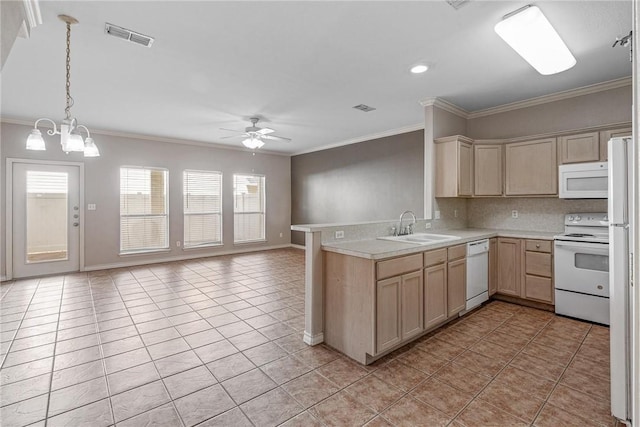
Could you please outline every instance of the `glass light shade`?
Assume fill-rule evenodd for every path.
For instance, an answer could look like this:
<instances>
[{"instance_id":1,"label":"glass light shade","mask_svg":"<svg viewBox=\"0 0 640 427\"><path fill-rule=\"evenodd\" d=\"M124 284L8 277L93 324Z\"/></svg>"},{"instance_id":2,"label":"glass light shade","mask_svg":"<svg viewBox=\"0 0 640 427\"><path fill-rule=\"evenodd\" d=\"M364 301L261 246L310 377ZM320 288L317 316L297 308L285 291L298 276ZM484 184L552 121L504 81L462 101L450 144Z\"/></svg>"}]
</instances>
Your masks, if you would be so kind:
<instances>
[{"instance_id":1,"label":"glass light shade","mask_svg":"<svg viewBox=\"0 0 640 427\"><path fill-rule=\"evenodd\" d=\"M538 7L531 6L504 19L495 25L494 29L499 36L533 67L542 75L552 75L566 70L576 65L576 60L556 31Z\"/></svg>"},{"instance_id":2,"label":"glass light shade","mask_svg":"<svg viewBox=\"0 0 640 427\"><path fill-rule=\"evenodd\" d=\"M42 137L41 132L37 129L32 129L32 130L26 141L26 150L32 150L41 151L46 150L45 143Z\"/></svg>"},{"instance_id":3,"label":"glass light shade","mask_svg":"<svg viewBox=\"0 0 640 427\"><path fill-rule=\"evenodd\" d=\"M99 151L92 138L88 136L85 140L84 147L84 157L99 157L100 155Z\"/></svg>"},{"instance_id":4,"label":"glass light shade","mask_svg":"<svg viewBox=\"0 0 640 427\"><path fill-rule=\"evenodd\" d=\"M428 66L427 65L419 64L414 66L410 69L411 73L416 74L420 74L425 72L428 70Z\"/></svg>"},{"instance_id":5,"label":"glass light shade","mask_svg":"<svg viewBox=\"0 0 640 427\"><path fill-rule=\"evenodd\" d=\"M85 146L84 142L81 135L71 133L66 138L62 137L62 147L63 151L68 152L84 152Z\"/></svg>"},{"instance_id":6,"label":"glass light shade","mask_svg":"<svg viewBox=\"0 0 640 427\"><path fill-rule=\"evenodd\" d=\"M248 148L252 149L256 149L260 148L264 145L263 141L257 138L249 138L242 141L243 145Z\"/></svg>"}]
</instances>

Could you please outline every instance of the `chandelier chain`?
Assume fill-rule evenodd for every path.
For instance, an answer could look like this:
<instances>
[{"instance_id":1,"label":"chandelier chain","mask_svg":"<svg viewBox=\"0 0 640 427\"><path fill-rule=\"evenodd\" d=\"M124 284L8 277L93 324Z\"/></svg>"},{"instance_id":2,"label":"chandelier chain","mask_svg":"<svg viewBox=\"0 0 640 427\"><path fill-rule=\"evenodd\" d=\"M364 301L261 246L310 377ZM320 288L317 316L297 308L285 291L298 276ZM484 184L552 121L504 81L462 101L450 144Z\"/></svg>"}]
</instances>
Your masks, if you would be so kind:
<instances>
[{"instance_id":1,"label":"chandelier chain","mask_svg":"<svg viewBox=\"0 0 640 427\"><path fill-rule=\"evenodd\" d=\"M74 103L74 101L70 93L70 53L71 31L71 24L67 21L66 52L66 105L65 112L67 120L71 120L71 115L70 110Z\"/></svg>"}]
</instances>

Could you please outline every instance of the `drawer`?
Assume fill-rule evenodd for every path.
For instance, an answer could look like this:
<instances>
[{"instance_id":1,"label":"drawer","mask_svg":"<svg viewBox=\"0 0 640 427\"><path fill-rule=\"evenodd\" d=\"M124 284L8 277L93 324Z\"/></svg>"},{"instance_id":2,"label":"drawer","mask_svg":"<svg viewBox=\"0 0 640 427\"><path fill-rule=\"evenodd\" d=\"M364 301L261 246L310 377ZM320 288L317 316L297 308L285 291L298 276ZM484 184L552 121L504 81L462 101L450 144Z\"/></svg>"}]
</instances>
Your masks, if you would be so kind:
<instances>
[{"instance_id":1,"label":"drawer","mask_svg":"<svg viewBox=\"0 0 640 427\"><path fill-rule=\"evenodd\" d=\"M552 241L546 240L525 240L525 250L527 251L540 252L551 253L552 249Z\"/></svg>"},{"instance_id":2,"label":"drawer","mask_svg":"<svg viewBox=\"0 0 640 427\"><path fill-rule=\"evenodd\" d=\"M424 253L424 267L428 267L446 262L447 260L447 248L437 250L429 251Z\"/></svg>"},{"instance_id":3,"label":"drawer","mask_svg":"<svg viewBox=\"0 0 640 427\"><path fill-rule=\"evenodd\" d=\"M423 263L423 257L421 253L417 254L383 261L377 263L377 279L379 280L387 278L422 269Z\"/></svg>"},{"instance_id":4,"label":"drawer","mask_svg":"<svg viewBox=\"0 0 640 427\"><path fill-rule=\"evenodd\" d=\"M546 253L534 252L527 251L525 254L525 273L539 276L548 277L552 277L552 258L551 254Z\"/></svg>"},{"instance_id":5,"label":"drawer","mask_svg":"<svg viewBox=\"0 0 640 427\"><path fill-rule=\"evenodd\" d=\"M554 289L551 278L541 277L526 275L525 277L524 296L525 298L543 302L553 304Z\"/></svg>"},{"instance_id":6,"label":"drawer","mask_svg":"<svg viewBox=\"0 0 640 427\"><path fill-rule=\"evenodd\" d=\"M462 245L453 246L448 248L448 259L449 261L465 257L466 255L466 244L462 244Z\"/></svg>"}]
</instances>

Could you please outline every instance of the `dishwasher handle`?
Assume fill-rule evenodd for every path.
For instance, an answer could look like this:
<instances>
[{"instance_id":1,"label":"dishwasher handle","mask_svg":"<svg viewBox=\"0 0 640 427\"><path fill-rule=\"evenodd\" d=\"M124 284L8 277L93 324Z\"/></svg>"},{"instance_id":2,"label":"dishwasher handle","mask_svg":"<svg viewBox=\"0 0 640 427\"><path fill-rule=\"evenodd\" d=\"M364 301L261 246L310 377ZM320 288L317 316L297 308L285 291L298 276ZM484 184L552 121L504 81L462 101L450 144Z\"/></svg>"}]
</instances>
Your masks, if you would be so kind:
<instances>
[{"instance_id":1,"label":"dishwasher handle","mask_svg":"<svg viewBox=\"0 0 640 427\"><path fill-rule=\"evenodd\" d=\"M489 240L487 239L467 243L467 256L472 256L488 252L489 250Z\"/></svg>"}]
</instances>

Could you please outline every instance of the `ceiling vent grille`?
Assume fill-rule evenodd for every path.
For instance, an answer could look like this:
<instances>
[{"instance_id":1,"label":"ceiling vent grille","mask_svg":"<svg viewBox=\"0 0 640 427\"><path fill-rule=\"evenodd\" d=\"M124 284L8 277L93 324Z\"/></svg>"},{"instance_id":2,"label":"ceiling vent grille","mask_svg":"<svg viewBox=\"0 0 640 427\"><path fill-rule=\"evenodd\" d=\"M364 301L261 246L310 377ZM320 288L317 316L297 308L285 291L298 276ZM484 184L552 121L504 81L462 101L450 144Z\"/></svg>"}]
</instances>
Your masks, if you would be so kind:
<instances>
[{"instance_id":1,"label":"ceiling vent grille","mask_svg":"<svg viewBox=\"0 0 640 427\"><path fill-rule=\"evenodd\" d=\"M146 47L151 47L152 43L154 42L154 38L144 35L106 22L105 27L105 33L114 37L129 41Z\"/></svg>"},{"instance_id":2,"label":"ceiling vent grille","mask_svg":"<svg viewBox=\"0 0 640 427\"><path fill-rule=\"evenodd\" d=\"M457 10L466 4L469 0L446 0L447 3L455 9Z\"/></svg>"},{"instance_id":3,"label":"ceiling vent grille","mask_svg":"<svg viewBox=\"0 0 640 427\"><path fill-rule=\"evenodd\" d=\"M376 108L368 106L364 104L360 104L353 107L354 108L361 111L366 112L368 112L376 110Z\"/></svg>"}]
</instances>

